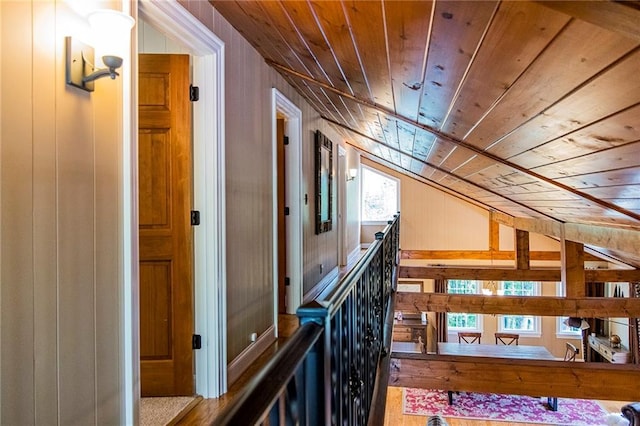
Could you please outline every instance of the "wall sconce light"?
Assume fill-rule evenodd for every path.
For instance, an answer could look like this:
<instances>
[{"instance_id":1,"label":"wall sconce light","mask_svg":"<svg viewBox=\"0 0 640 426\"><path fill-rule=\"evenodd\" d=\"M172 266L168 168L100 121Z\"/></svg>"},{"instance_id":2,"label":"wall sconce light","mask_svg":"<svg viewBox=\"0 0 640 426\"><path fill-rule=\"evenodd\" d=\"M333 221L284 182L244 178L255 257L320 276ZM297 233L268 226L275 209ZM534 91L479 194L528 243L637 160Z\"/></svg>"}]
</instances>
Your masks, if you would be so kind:
<instances>
[{"instance_id":1,"label":"wall sconce light","mask_svg":"<svg viewBox=\"0 0 640 426\"><path fill-rule=\"evenodd\" d=\"M108 76L113 80L119 75L116 70L122 66L124 55L129 45L130 39L130 31L135 22L132 17L114 10L105 9L94 11L87 17L95 39L96 51L101 55L105 68L97 69L94 60L94 48L70 37L66 37L66 83L90 92L94 91L94 81L100 78Z\"/></svg>"},{"instance_id":2,"label":"wall sconce light","mask_svg":"<svg viewBox=\"0 0 640 426\"><path fill-rule=\"evenodd\" d=\"M355 179L356 178L358 169L356 168L350 168L348 172L346 177L346 181L350 181Z\"/></svg>"}]
</instances>

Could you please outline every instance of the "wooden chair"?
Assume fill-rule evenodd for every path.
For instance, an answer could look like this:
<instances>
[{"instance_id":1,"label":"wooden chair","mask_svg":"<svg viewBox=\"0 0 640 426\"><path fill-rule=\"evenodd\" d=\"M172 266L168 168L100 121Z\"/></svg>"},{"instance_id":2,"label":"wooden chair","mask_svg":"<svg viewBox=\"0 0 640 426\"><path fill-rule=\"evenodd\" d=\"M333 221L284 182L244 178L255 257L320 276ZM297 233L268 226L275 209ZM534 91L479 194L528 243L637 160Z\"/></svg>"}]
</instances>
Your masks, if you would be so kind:
<instances>
[{"instance_id":1,"label":"wooden chair","mask_svg":"<svg viewBox=\"0 0 640 426\"><path fill-rule=\"evenodd\" d=\"M495 333L495 343L497 344L501 343L505 345L510 345L514 343L515 341L515 345L518 345L519 339L519 334L509 333Z\"/></svg>"},{"instance_id":2,"label":"wooden chair","mask_svg":"<svg viewBox=\"0 0 640 426\"><path fill-rule=\"evenodd\" d=\"M476 343L481 344L482 333L478 332L458 332L458 343L464 343L471 344ZM447 391L448 395L448 400L450 406L453 402L453 391Z\"/></svg>"},{"instance_id":3,"label":"wooden chair","mask_svg":"<svg viewBox=\"0 0 640 426\"><path fill-rule=\"evenodd\" d=\"M576 356L578 355L579 351L579 349L574 345L568 342L566 342L566 351L564 357L564 361L570 361L572 362L576 360Z\"/></svg>"},{"instance_id":4,"label":"wooden chair","mask_svg":"<svg viewBox=\"0 0 640 426\"><path fill-rule=\"evenodd\" d=\"M576 358L580 350L574 345L566 341L566 349L564 357L564 361L572 362L576 361ZM547 402L552 411L557 411L558 407L558 401L557 397L548 397Z\"/></svg>"},{"instance_id":5,"label":"wooden chair","mask_svg":"<svg viewBox=\"0 0 640 426\"><path fill-rule=\"evenodd\" d=\"M478 332L458 332L458 342L461 343L467 343L472 344L477 342L479 344L481 343L481 339L482 333Z\"/></svg>"}]
</instances>

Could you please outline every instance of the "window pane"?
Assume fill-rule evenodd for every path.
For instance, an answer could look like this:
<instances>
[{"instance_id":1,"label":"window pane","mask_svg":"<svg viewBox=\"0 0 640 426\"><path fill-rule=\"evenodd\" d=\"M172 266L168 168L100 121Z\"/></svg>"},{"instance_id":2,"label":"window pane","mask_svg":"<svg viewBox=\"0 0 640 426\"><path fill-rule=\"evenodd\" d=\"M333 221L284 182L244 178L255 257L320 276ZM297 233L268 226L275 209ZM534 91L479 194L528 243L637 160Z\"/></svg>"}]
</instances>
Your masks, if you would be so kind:
<instances>
[{"instance_id":1,"label":"window pane","mask_svg":"<svg viewBox=\"0 0 640 426\"><path fill-rule=\"evenodd\" d=\"M386 221L391 219L398 211L398 182L394 179L368 168L362 166L362 221Z\"/></svg>"},{"instance_id":2,"label":"window pane","mask_svg":"<svg viewBox=\"0 0 640 426\"><path fill-rule=\"evenodd\" d=\"M477 329L479 326L477 314L457 313L448 313L448 327L451 329ZM457 294L477 294L479 290L479 282L471 280L448 280L448 293Z\"/></svg>"},{"instance_id":3,"label":"window pane","mask_svg":"<svg viewBox=\"0 0 640 426\"><path fill-rule=\"evenodd\" d=\"M523 315L517 316L505 315L500 317L500 328L502 331L513 332L538 332L538 317L529 315L527 316ZM504 292L504 295L525 296L535 296L539 294L539 284L538 282L502 281L501 287Z\"/></svg>"}]
</instances>

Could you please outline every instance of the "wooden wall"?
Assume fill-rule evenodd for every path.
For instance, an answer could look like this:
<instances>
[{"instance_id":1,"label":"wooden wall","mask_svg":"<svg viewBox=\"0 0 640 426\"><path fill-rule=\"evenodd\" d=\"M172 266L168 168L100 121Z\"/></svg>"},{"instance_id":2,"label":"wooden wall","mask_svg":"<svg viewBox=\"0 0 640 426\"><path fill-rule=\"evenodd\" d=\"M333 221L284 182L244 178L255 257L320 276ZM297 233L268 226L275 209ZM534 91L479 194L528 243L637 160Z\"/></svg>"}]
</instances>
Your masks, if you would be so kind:
<instances>
[{"instance_id":1,"label":"wooden wall","mask_svg":"<svg viewBox=\"0 0 640 426\"><path fill-rule=\"evenodd\" d=\"M303 204L303 287L306 294L328 273L337 266L337 234L335 226L331 232L315 235L314 211L314 133L317 128L330 138L334 144L344 143L335 130L320 119L318 115L276 71L266 65L264 60L250 44L220 15L206 2L195 0L179 2L209 28L225 43L225 100L227 240L227 280L228 358L230 362L249 346L249 336L252 332L263 333L273 324L273 255L272 214L271 89L275 87L301 109L303 124L302 141L303 190L310 202ZM351 220L349 236L357 235L357 225ZM354 150L347 147L347 153L350 163L356 158ZM355 185L347 185L347 198L351 200ZM334 170L337 171L337 147L334 147ZM351 248L356 248L358 243L356 238L350 239ZM350 219L358 212L347 214ZM334 196L337 189L334 181ZM334 200L334 218L336 213Z\"/></svg>"},{"instance_id":2,"label":"wooden wall","mask_svg":"<svg viewBox=\"0 0 640 426\"><path fill-rule=\"evenodd\" d=\"M121 79L96 81L96 92L90 93L66 86L64 80L64 37L70 35L82 38L87 35L84 13L99 7L118 7L118 3L89 1L72 3L53 1L0 2L1 53L0 84L0 152L0 230L1 234L0 257L0 346L0 423L10 425L40 424L52 425L121 424L122 360L121 320L123 215L121 197L122 177L122 92Z\"/></svg>"}]
</instances>

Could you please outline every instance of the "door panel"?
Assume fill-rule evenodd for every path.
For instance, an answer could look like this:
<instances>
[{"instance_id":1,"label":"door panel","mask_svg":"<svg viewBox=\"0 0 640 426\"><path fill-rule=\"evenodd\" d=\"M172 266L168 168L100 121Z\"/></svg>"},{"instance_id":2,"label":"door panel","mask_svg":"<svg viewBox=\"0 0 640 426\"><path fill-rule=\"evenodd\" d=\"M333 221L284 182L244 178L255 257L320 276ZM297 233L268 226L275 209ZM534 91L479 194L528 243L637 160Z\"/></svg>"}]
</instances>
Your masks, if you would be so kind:
<instances>
[{"instance_id":1,"label":"door panel","mask_svg":"<svg viewBox=\"0 0 640 426\"><path fill-rule=\"evenodd\" d=\"M191 342L193 332L192 269L193 250L190 220L192 182L191 137L191 118L189 94L189 57L185 55L139 55L139 190L140 282L140 324L141 390L143 396L193 395L193 357Z\"/></svg>"},{"instance_id":2,"label":"door panel","mask_svg":"<svg viewBox=\"0 0 640 426\"><path fill-rule=\"evenodd\" d=\"M286 288L285 283L287 262L286 231L285 202L286 187L285 152L285 120L279 117L276 122L277 138L277 189L278 211L277 223L278 231L278 314L286 314Z\"/></svg>"}]
</instances>

